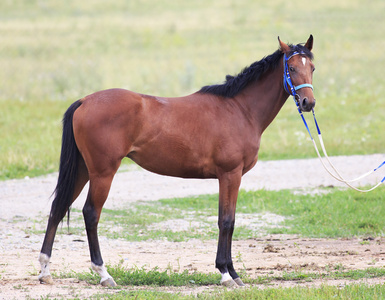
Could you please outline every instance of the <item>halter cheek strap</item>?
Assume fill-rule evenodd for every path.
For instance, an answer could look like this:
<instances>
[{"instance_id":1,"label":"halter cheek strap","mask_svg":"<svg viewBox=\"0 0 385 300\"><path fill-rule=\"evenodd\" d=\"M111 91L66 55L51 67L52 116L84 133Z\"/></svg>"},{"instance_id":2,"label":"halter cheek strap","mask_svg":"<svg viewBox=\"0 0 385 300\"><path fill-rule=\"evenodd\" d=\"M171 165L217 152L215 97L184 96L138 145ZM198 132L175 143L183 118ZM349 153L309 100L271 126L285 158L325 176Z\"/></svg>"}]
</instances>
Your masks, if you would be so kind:
<instances>
[{"instance_id":1,"label":"halter cheek strap","mask_svg":"<svg viewBox=\"0 0 385 300\"><path fill-rule=\"evenodd\" d=\"M312 84L307 83L296 86L294 86L291 80L288 64L288 62L293 56L302 54L302 53L295 51L292 55L288 57L284 54L284 67L283 82L284 90L295 98L297 94L296 91L302 88L308 87L312 89L313 91L313 87Z\"/></svg>"}]
</instances>

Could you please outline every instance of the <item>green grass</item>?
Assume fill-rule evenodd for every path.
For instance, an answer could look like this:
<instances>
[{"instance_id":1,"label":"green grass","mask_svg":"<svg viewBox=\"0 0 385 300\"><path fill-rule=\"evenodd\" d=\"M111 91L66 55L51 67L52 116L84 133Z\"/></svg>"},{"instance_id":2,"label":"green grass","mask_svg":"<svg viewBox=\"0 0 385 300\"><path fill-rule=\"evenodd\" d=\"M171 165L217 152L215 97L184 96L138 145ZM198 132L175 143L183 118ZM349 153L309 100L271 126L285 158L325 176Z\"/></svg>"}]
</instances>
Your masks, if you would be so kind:
<instances>
[{"instance_id":1,"label":"green grass","mask_svg":"<svg viewBox=\"0 0 385 300\"><path fill-rule=\"evenodd\" d=\"M277 276L265 276L252 279L248 277L242 279L248 284L248 288L237 290L227 290L219 288L215 288L218 284L220 278L220 274L206 274L194 272L190 274L186 271L181 273L177 273L169 270L161 272L156 269L149 270L133 268L132 269L124 268L121 263L115 266L107 266L109 272L116 280L118 285L117 292L112 295L106 294L94 296L96 300L102 297L108 299L125 299L129 298L138 299L191 299L196 297L191 296L184 296L179 293L169 293L157 290L156 287L192 287L206 286L211 288L211 292L200 293L196 296L199 299L333 299L362 299L361 296L372 299L382 299L385 294L385 285L376 285L370 286L363 283L357 284L347 284L343 288L326 285L327 280L333 280L344 279L347 283L351 280L355 280L373 278L381 278L385 276L385 270L382 268L369 268L365 270L343 271L337 271L322 273L305 273L297 272L287 273ZM280 281L311 282L316 279L320 279L324 280L324 284L319 288L310 287L276 288L268 288L269 284ZM91 284L98 284L100 277L94 273L67 273L60 276L63 277L77 278L80 280L84 280ZM147 286L148 288L143 291L127 291L126 286L131 290L133 286Z\"/></svg>"},{"instance_id":2,"label":"green grass","mask_svg":"<svg viewBox=\"0 0 385 300\"><path fill-rule=\"evenodd\" d=\"M383 187L364 195L354 191L326 189L327 193L308 195L294 193L290 190L276 191L240 191L237 207L236 224L234 235L234 239L243 239L254 238L266 234L296 234L306 237L328 237L332 238L362 236L380 236L384 234L385 222L384 218L385 210L383 204L385 199ZM152 202L137 203L124 210L118 210L104 209L100 220L99 233L110 238L121 238L131 241L154 240L165 239L169 241L184 241L195 238L200 239L216 239L218 235L217 222L217 208L218 202L217 195L202 195L195 197L176 199L166 199ZM278 226L269 224L258 229L252 226L260 221L260 215L267 212L286 217ZM164 226L165 222L177 222L182 221L188 226L177 231L173 231ZM252 215L250 226L237 226L237 215L239 219L244 214ZM75 232L84 231L81 218L73 224Z\"/></svg>"},{"instance_id":3,"label":"green grass","mask_svg":"<svg viewBox=\"0 0 385 300\"><path fill-rule=\"evenodd\" d=\"M385 27L383 15L385 3L380 0L363 3L357 0L323 1L310 5L305 1L286 2L279 0L261 2L222 0L177 1L163 0L128 1L118 0L109 3L99 0L90 3L81 1L49 2L17 0L0 2L0 33L2 38L0 48L0 179L16 178L44 174L58 169L61 133L60 119L70 103L97 90L113 87L120 87L154 95L179 96L198 90L203 85L222 82L227 74L236 74L244 67L276 50L278 46L277 35L285 42L305 42L311 32L315 38L314 48L316 69L314 81L317 104L316 111L330 155L382 153L385 137L382 113L385 109L383 75L385 41L381 38ZM260 159L277 159L315 156L293 104L291 99L263 136Z\"/></svg>"},{"instance_id":4,"label":"green grass","mask_svg":"<svg viewBox=\"0 0 385 300\"><path fill-rule=\"evenodd\" d=\"M238 199L234 236L235 240L255 238L269 234L294 234L312 238L371 237L384 236L385 220L384 194L385 187L381 187L367 194L361 194L351 190L342 190L326 188L320 194L300 194L289 190L275 191L260 190L247 192L241 189ZM191 239L209 240L218 238L217 215L218 195L201 195L192 197L133 203L126 209L103 209L98 229L98 234L114 239L124 239L128 241L167 240L173 242L187 241ZM80 210L72 209L69 231L74 234L85 235L84 221ZM26 229L26 234L40 234L45 233L46 219L31 220L33 225ZM270 223L261 217L267 213L271 213L281 217L282 221L278 223L274 222ZM249 219L249 225L237 226L237 220L244 218ZM67 234L68 230L63 223L64 227L59 227L59 233ZM14 223L21 221L15 218ZM264 225L257 225L264 221Z\"/></svg>"},{"instance_id":5,"label":"green grass","mask_svg":"<svg viewBox=\"0 0 385 300\"><path fill-rule=\"evenodd\" d=\"M111 276L116 279L116 283L120 286L176 286L174 287L183 286L195 286L218 285L220 281L221 275L218 273L210 273L208 274L196 272L190 273L186 270L182 272L175 272L171 270L161 271L156 268L147 271L145 268L127 268L123 266L122 262L114 266L107 266L108 271ZM98 284L100 281L100 276L93 272L89 273L75 273L61 274L60 277L76 277L81 280L84 280L92 284Z\"/></svg>"},{"instance_id":6,"label":"green grass","mask_svg":"<svg viewBox=\"0 0 385 300\"><path fill-rule=\"evenodd\" d=\"M260 290L257 288L245 289L233 291L220 291L209 294L208 293L200 294L196 297L190 296L184 296L180 294L172 294L163 292L145 291L122 291L118 292L112 296L107 294L101 295L97 295L92 299L109 299L113 300L128 299L197 299L208 299L212 300L216 299L227 300L239 299L274 300L280 299L291 300L303 299L306 300L326 300L335 299L340 300L373 299L383 299L385 296L385 286L381 285L371 286L363 284L359 285L353 284L342 288L324 285L319 288L305 288L299 287L276 289L271 288Z\"/></svg>"},{"instance_id":7,"label":"green grass","mask_svg":"<svg viewBox=\"0 0 385 300\"><path fill-rule=\"evenodd\" d=\"M264 191L258 192L242 192L240 196L237 212L266 211L288 217L283 223L284 227L270 230L270 233L277 233L298 234L309 237L349 237L367 235L383 235L385 226L385 222L382 217L385 211L383 211L384 193L384 186L368 194L361 194L351 190L330 190L327 194L301 195L295 194L289 191L269 192Z\"/></svg>"},{"instance_id":8,"label":"green grass","mask_svg":"<svg viewBox=\"0 0 385 300\"><path fill-rule=\"evenodd\" d=\"M0 179L4 179L15 178L23 176L35 176L51 172L57 171L58 168L57 161L60 154L61 136L59 129L61 121L61 115L70 102L56 101L45 101L37 100L26 102L14 101L8 105L1 103L2 107L0 111L0 163L1 167L0 172Z\"/></svg>"},{"instance_id":9,"label":"green grass","mask_svg":"<svg viewBox=\"0 0 385 300\"><path fill-rule=\"evenodd\" d=\"M324 285L319 288L301 287L286 288L278 289L270 288L261 290L258 288L243 289L232 291L227 291L223 290L212 293L206 293L200 294L196 297L192 296L184 296L180 294L173 294L161 292L145 291L121 291L113 295L97 295L93 299L109 299L113 300L128 299L197 299L204 299L239 300L247 299L266 300L295 300L299 299L308 300L327 300L334 299L341 300L374 299L383 299L385 296L385 285L377 285L373 286L362 284L353 284L342 288Z\"/></svg>"},{"instance_id":10,"label":"green grass","mask_svg":"<svg viewBox=\"0 0 385 300\"><path fill-rule=\"evenodd\" d=\"M201 299L258 299L271 300L278 299L293 300L302 299L306 300L323 299L327 300L334 299L381 299L385 296L385 286L381 285L371 286L363 284L357 285L353 284L342 288L324 285L319 288L305 287L297 287L276 289L271 288L260 290L259 288L243 289L232 291L225 291L217 293L217 295L202 295Z\"/></svg>"},{"instance_id":11,"label":"green grass","mask_svg":"<svg viewBox=\"0 0 385 300\"><path fill-rule=\"evenodd\" d=\"M107 269L110 275L115 279L116 283L120 286L172 286L176 287L185 286L215 286L219 285L221 275L218 273L210 273L190 272L186 270L182 272L176 272L171 269L162 271L155 267L155 268L148 270L144 267L140 268L135 267L129 268L123 266L123 260L120 263L114 266L107 265ZM268 285L274 282L282 282L286 281L301 282L311 282L318 279L327 280L355 280L385 277L385 269L372 267L367 269L357 270L328 270L327 268L323 271L315 273L299 271L285 272L279 275L265 275L252 278L245 273L240 275L243 282L249 285ZM71 272L65 272L54 277L67 278L71 278L75 277L79 279L95 285L100 282L100 276L93 272L85 272L81 273Z\"/></svg>"}]
</instances>

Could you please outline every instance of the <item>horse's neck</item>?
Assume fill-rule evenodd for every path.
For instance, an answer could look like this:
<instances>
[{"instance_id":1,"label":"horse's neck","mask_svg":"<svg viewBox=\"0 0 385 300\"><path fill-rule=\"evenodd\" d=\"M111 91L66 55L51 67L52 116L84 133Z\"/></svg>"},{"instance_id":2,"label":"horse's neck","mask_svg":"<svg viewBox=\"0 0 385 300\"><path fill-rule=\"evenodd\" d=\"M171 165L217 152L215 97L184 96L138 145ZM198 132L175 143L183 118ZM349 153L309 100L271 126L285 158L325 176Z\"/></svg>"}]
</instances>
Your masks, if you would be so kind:
<instances>
[{"instance_id":1,"label":"horse's neck","mask_svg":"<svg viewBox=\"0 0 385 300\"><path fill-rule=\"evenodd\" d=\"M266 129L276 116L282 107L289 95L284 91L282 78L283 74L283 66L280 64L277 68L264 76L259 80L245 89L245 91L240 95L239 101L243 102L248 108L254 123L262 133Z\"/></svg>"}]
</instances>

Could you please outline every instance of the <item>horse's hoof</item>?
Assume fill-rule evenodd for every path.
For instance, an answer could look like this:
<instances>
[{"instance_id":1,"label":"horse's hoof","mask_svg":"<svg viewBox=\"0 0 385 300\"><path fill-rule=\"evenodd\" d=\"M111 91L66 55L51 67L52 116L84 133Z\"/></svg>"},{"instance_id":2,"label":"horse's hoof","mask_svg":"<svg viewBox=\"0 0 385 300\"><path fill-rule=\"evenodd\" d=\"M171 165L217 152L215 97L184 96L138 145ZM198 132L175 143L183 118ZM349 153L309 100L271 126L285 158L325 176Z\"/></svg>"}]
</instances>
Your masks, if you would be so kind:
<instances>
[{"instance_id":1,"label":"horse's hoof","mask_svg":"<svg viewBox=\"0 0 385 300\"><path fill-rule=\"evenodd\" d=\"M107 287L115 287L117 286L116 282L112 279L114 278L109 278L101 282L101 285Z\"/></svg>"},{"instance_id":2,"label":"horse's hoof","mask_svg":"<svg viewBox=\"0 0 385 300\"><path fill-rule=\"evenodd\" d=\"M39 277L39 280L41 284L46 284L53 285L54 283L52 278L51 275L46 275L48 276Z\"/></svg>"},{"instance_id":3,"label":"horse's hoof","mask_svg":"<svg viewBox=\"0 0 385 300\"><path fill-rule=\"evenodd\" d=\"M234 278L234 282L240 287L245 287L245 285L239 277L235 279Z\"/></svg>"},{"instance_id":4,"label":"horse's hoof","mask_svg":"<svg viewBox=\"0 0 385 300\"><path fill-rule=\"evenodd\" d=\"M232 279L228 279L230 280L223 281L221 284L226 287L229 288L238 288L238 284Z\"/></svg>"}]
</instances>

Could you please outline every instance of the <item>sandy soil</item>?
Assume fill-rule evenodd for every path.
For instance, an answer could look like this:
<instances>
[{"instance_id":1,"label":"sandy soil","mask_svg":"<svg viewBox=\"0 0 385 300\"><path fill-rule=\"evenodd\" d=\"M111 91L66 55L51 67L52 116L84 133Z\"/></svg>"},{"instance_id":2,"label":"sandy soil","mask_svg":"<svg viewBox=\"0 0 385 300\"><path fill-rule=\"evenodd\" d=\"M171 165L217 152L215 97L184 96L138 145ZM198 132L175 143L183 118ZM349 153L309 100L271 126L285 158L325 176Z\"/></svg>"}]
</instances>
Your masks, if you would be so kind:
<instances>
[{"instance_id":1,"label":"sandy soil","mask_svg":"<svg viewBox=\"0 0 385 300\"><path fill-rule=\"evenodd\" d=\"M52 174L44 177L0 182L0 299L14 299L50 297L68 298L75 297L85 298L96 293L108 293L117 291L96 286L92 286L74 279L57 279L52 286L42 285L38 283L39 264L37 260L44 234L26 235L26 228L43 229L41 223L35 220L46 220L49 212L50 204L50 197L56 182L57 174ZM279 235L250 240L236 241L233 246L233 258L237 270L245 270L252 277L276 274L286 271L300 270L314 272L320 272L336 268L353 269L362 269L372 266L385 266L385 239L378 238L365 241L361 239L304 239L300 237ZM162 269L172 268L176 271L189 270L203 272L216 272L214 265L216 249L216 241L191 240L187 242L175 243L164 241L140 242L129 242L101 237L100 241L105 262L113 265L123 260L126 267L134 266L150 268L157 266ZM123 208L138 200L154 200L170 197L180 197L205 193L216 193L218 188L217 180L188 180L159 176L131 166L129 172L124 171L117 173L105 208ZM272 190L287 188L310 192L316 191L320 186L343 186L325 172L317 159L303 160L259 162L255 168L245 175L241 187L247 190L265 189ZM90 263L87 243L84 236L59 234L55 241L50 270L57 273L72 270L80 272L89 271ZM366 156L332 157L333 163L349 178L356 177L376 166L385 159L383 155ZM327 280L313 280L309 282L272 282L270 286L316 285L324 284L345 285L347 281ZM207 287L158 288L156 289L186 293L198 293L219 287ZM372 175L356 185L376 184L385 175L382 169L379 174ZM80 209L84 203L85 191L73 206ZM372 283L382 282L380 278L366 281Z\"/></svg>"}]
</instances>

